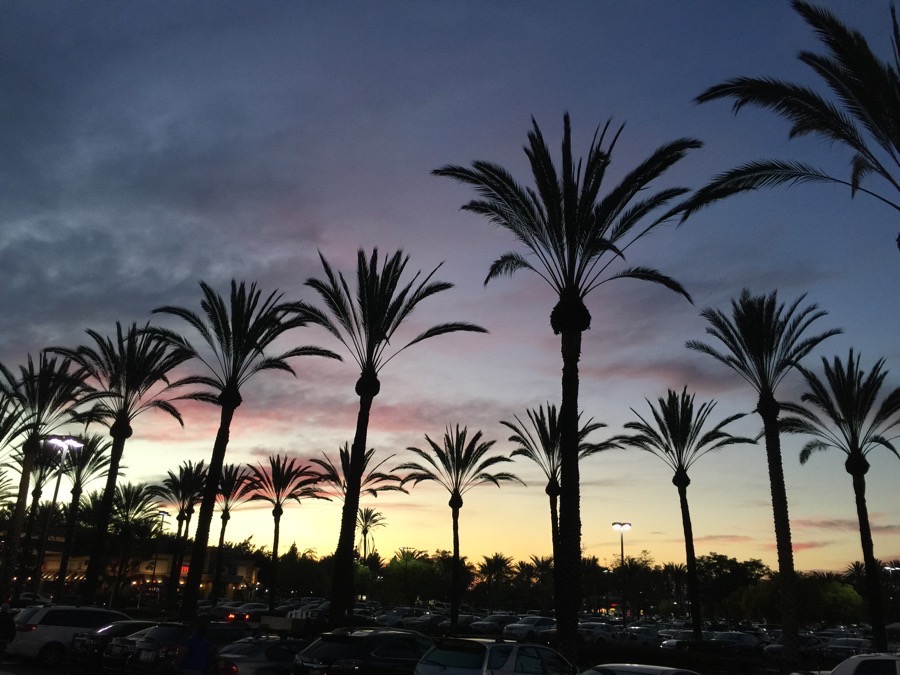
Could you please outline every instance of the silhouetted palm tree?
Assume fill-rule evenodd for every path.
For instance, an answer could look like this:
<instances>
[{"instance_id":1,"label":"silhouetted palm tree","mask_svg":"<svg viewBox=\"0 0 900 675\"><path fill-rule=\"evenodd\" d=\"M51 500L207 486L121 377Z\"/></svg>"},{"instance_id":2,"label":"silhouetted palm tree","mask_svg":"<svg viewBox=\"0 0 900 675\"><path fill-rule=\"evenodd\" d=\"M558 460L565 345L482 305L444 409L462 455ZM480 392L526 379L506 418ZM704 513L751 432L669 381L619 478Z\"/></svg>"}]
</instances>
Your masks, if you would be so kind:
<instances>
[{"instance_id":1,"label":"silhouetted palm tree","mask_svg":"<svg viewBox=\"0 0 900 675\"><path fill-rule=\"evenodd\" d=\"M457 624L461 594L459 560L459 512L463 505L463 495L476 486L487 484L499 486L501 482L515 481L524 484L513 473L489 471L494 465L513 461L509 457L498 455L488 456L495 441L482 441L482 432L478 431L469 438L467 428L460 429L458 425L453 429L447 427L441 447L427 435L428 451L409 446L407 450L417 456L422 462L406 462L396 468L400 471L410 471L403 480L417 485L422 482L433 481L444 487L450 494L449 505L451 509L453 537L453 568L451 582L451 604L450 623L452 629Z\"/></svg>"},{"instance_id":2,"label":"silhouetted palm tree","mask_svg":"<svg viewBox=\"0 0 900 675\"><path fill-rule=\"evenodd\" d=\"M300 504L301 500L310 498L327 499L317 488L321 477L310 466L299 463L297 459L279 455L268 456L268 466L258 465L249 467L251 472L250 484L252 491L251 500L259 500L268 502L273 506L272 513L274 524L273 544L271 563L271 583L268 598L270 612L274 609L278 587L277 570L280 523L284 508L288 501L293 500Z\"/></svg>"},{"instance_id":3,"label":"silhouetted palm tree","mask_svg":"<svg viewBox=\"0 0 900 675\"><path fill-rule=\"evenodd\" d=\"M377 247L369 257L360 249L357 256L356 293L352 294L342 273L335 274L326 259L320 253L325 279L311 278L305 282L320 295L328 312L313 308L309 313L309 320L324 327L347 348L361 371L355 387L359 400L357 422L345 476L346 486L338 544L334 556L334 569L330 608L332 624L340 622L352 608L354 571L353 560L356 521L366 457L367 432L372 403L380 391L379 371L395 356L409 347L430 338L459 331L486 332L483 328L470 323L452 322L431 326L398 348L388 350L399 328L424 299L453 287L451 283L431 280L440 265L420 280L419 271L403 286L401 280L409 258L399 250L383 261L380 268Z\"/></svg>"},{"instance_id":4,"label":"silhouetted palm tree","mask_svg":"<svg viewBox=\"0 0 900 675\"><path fill-rule=\"evenodd\" d=\"M195 543L181 608L182 617L186 619L193 617L205 562L211 522L229 438L231 423L236 410L242 404L241 387L258 372L274 370L295 374L288 362L290 358L304 356L321 356L340 359L334 352L311 346L294 347L278 355L266 354L267 350L289 330L307 325L302 302L281 302L282 295L276 291L264 298L254 283L249 286L232 280L229 303L205 282L199 282L204 296L201 300L202 315L186 308L166 306L155 309L154 313L169 314L183 319L201 338L206 347L205 353L195 349L187 339L171 331L158 329L158 334L174 345L186 350L208 370L208 374L185 378L205 389L193 394L191 398L220 406L220 421L209 465L198 521Z\"/></svg>"},{"instance_id":5,"label":"silhouetted palm tree","mask_svg":"<svg viewBox=\"0 0 900 675\"><path fill-rule=\"evenodd\" d=\"M531 430L515 415L516 422L500 421L514 433L508 440L519 444L510 457L523 456L538 464L547 479L545 491L549 499L551 526L552 549L556 557L559 533L558 514L558 500L560 492L560 431L556 406L548 402L546 412L543 406L526 411L531 424ZM586 437L595 430L606 427L604 423L595 423L591 417L579 430L579 459L583 459L599 452L618 447L615 443L608 441L597 443L588 443Z\"/></svg>"},{"instance_id":6,"label":"silhouetted palm tree","mask_svg":"<svg viewBox=\"0 0 900 675\"><path fill-rule=\"evenodd\" d=\"M82 421L102 424L108 428L112 441L109 470L95 529L82 594L86 600L94 601L106 567L106 539L109 528L116 485L127 440L133 435L133 421L141 414L149 410L161 411L171 416L183 426L183 421L173 402L187 396L171 396L172 391L186 384L188 380L168 381L169 374L191 356L190 352L180 346L167 343L151 332L134 324L125 331L117 321L115 338L104 336L93 330L85 331L94 343L76 348L54 347L46 350L69 358L83 369L93 393L91 408L79 416Z\"/></svg>"},{"instance_id":7,"label":"silhouetted palm tree","mask_svg":"<svg viewBox=\"0 0 900 675\"><path fill-rule=\"evenodd\" d=\"M65 540L62 551L56 590L56 595L59 599L64 593L68 565L74 541L80 503L85 485L95 479L104 477L109 470L111 461L110 454L112 443L97 434L84 439L83 447L70 449L64 459L62 470L72 483L71 497L66 516Z\"/></svg>"},{"instance_id":8,"label":"silhouetted palm tree","mask_svg":"<svg viewBox=\"0 0 900 675\"><path fill-rule=\"evenodd\" d=\"M170 470L160 484L148 486L151 493L165 504L171 505L176 511L177 529L175 540L175 548L167 582L166 597L167 604L171 605L175 602L189 533L190 522L197 506L200 503L207 478L207 471L204 459L196 463L189 460L181 463L177 473Z\"/></svg>"},{"instance_id":9,"label":"silhouetted palm tree","mask_svg":"<svg viewBox=\"0 0 900 675\"><path fill-rule=\"evenodd\" d=\"M369 549L370 545L374 546L373 540L371 532L374 528L386 526L386 521L385 516L373 508L360 508L358 512L357 525L360 530L362 553L362 560L365 561L369 559Z\"/></svg>"},{"instance_id":10,"label":"silhouetted palm tree","mask_svg":"<svg viewBox=\"0 0 900 675\"><path fill-rule=\"evenodd\" d=\"M0 363L0 388L10 400L7 404L17 409L19 425L11 435L22 439L22 463L16 503L8 531L0 579L0 598L9 598L13 575L18 565L22 530L24 523L31 472L44 438L72 420L76 405L86 392L82 372L73 370L70 359L58 359L41 352L36 364L30 354L25 366L20 366L18 377Z\"/></svg>"},{"instance_id":11,"label":"silhouetted palm tree","mask_svg":"<svg viewBox=\"0 0 900 675\"><path fill-rule=\"evenodd\" d=\"M579 362L583 331L590 329L591 315L584 302L587 295L601 284L622 277L659 283L691 300L684 288L674 280L649 267L628 267L614 271L616 262L624 259L624 251L678 212L679 206L659 214L671 201L689 192L686 188L666 188L648 195L648 187L689 152L703 145L695 139L683 138L661 146L629 173L602 198L599 194L621 127L604 146L610 122L593 139L584 162L573 159L569 114L565 114L561 167L558 172L538 125L533 119L526 154L532 167L534 189L519 185L505 168L489 162L475 161L471 168L449 165L433 172L473 186L481 198L466 203L462 208L484 216L493 224L510 231L533 257L528 258L517 252L505 253L492 264L485 282L523 269L535 272L550 285L558 298L549 318L554 333L560 335L563 365L560 416L561 453L560 538L556 559L558 584L556 596L559 644L566 655L575 656L577 619L581 601L581 537L578 423Z\"/></svg>"},{"instance_id":12,"label":"silhouetted palm tree","mask_svg":"<svg viewBox=\"0 0 900 675\"><path fill-rule=\"evenodd\" d=\"M825 55L803 50L797 57L820 77L826 88L824 95L807 86L769 77L737 77L709 88L696 98L697 103L726 98L732 99L735 114L746 105L769 109L792 123L789 137L812 135L850 150L852 154L850 179L840 179L819 168L797 161L763 160L747 163L717 176L696 195L705 204L744 191L784 184L827 182L850 186L852 196L858 191L868 194L900 211L895 195L900 189L898 166L900 147L900 127L896 122L900 106L900 35L893 6L891 10L894 44L893 63L877 57L862 34L846 26L827 10L800 0L794 0L793 7L814 31L827 51ZM864 188L861 182L874 174L886 182L887 191Z\"/></svg>"},{"instance_id":13,"label":"silhouetted palm tree","mask_svg":"<svg viewBox=\"0 0 900 675\"><path fill-rule=\"evenodd\" d=\"M508 582L512 574L512 569L513 558L497 552L490 556L483 556L482 562L478 564L477 571L487 586L488 602L488 610L493 612L495 593L498 587Z\"/></svg>"},{"instance_id":14,"label":"silhouetted palm tree","mask_svg":"<svg viewBox=\"0 0 900 675\"><path fill-rule=\"evenodd\" d=\"M373 460L375 452L374 448L370 448L365 452L362 469L362 477L360 481L360 496L367 496L378 497L378 492L389 491L399 491L407 494L406 490L401 484L401 477L386 472L381 470L384 464L395 457L395 453L387 456L369 468L369 464ZM351 471L351 455L349 446L346 442L339 450L340 466L335 465L329 457L323 453L324 459L313 458L309 461L322 469L319 473L323 483L332 488L333 495L342 501L346 498L348 481L347 477Z\"/></svg>"},{"instance_id":15,"label":"silhouetted palm tree","mask_svg":"<svg viewBox=\"0 0 900 675\"><path fill-rule=\"evenodd\" d=\"M26 519L23 541L24 548L14 589L13 596L17 598L25 586L25 582L30 578L33 583L37 583L37 579L32 572L32 566L35 562L33 541L39 510L41 510L40 501L44 488L59 472L61 465L62 454L58 448L45 440L41 444L41 448L35 459L31 474L31 502ZM22 448L14 453L14 464L20 469L24 460Z\"/></svg>"},{"instance_id":16,"label":"silhouetted palm tree","mask_svg":"<svg viewBox=\"0 0 900 675\"><path fill-rule=\"evenodd\" d=\"M128 569L129 561L134 544L139 541L145 541L150 538L157 532L159 525L158 511L159 505L155 500L157 495L150 485L143 483L133 484L129 482L123 485L117 485L110 524L112 532L116 535L120 545L119 557L110 602L111 606L118 594L119 589Z\"/></svg>"},{"instance_id":17,"label":"silhouetted palm tree","mask_svg":"<svg viewBox=\"0 0 900 675\"><path fill-rule=\"evenodd\" d=\"M252 488L250 484L251 472L249 468L242 465L224 464L220 481L219 500L221 512L221 525L216 556L212 598L216 599L222 596L222 574L223 562L222 557L224 549L226 527L230 519L232 510L238 505L249 498Z\"/></svg>"},{"instance_id":18,"label":"silhouetted palm tree","mask_svg":"<svg viewBox=\"0 0 900 675\"><path fill-rule=\"evenodd\" d=\"M708 323L706 333L718 339L727 349L720 352L708 344L693 340L686 343L688 348L708 355L732 369L754 389L758 396L756 411L763 422L781 588L780 594L785 655L789 662L797 658L799 646L798 591L793 556L788 506L783 469L778 422L781 407L775 397L775 390L787 373L826 338L841 333L841 329L831 329L817 335L804 336L811 324L826 314L814 305L799 308L805 294L788 306L778 303L777 293L755 296L745 288L739 299L731 301L731 318L718 309L706 308L700 314Z\"/></svg>"},{"instance_id":19,"label":"silhouetted palm tree","mask_svg":"<svg viewBox=\"0 0 900 675\"><path fill-rule=\"evenodd\" d=\"M884 448L900 458L889 432L900 424L900 387L891 390L876 409L876 402L888 372L884 367L884 359L879 359L868 373L862 370L859 360L851 348L846 365L836 356L833 364L823 357L824 381L807 369L799 367L810 389L800 399L810 406L784 403L783 408L794 415L781 420L782 431L814 436L801 450L800 461L804 465L813 453L831 448L841 451L846 455L845 470L851 475L856 504L863 557L866 568L866 593L874 639L878 650L887 651L887 644L881 582L882 566L875 557L866 501L866 475L870 467L867 456L873 449Z\"/></svg>"},{"instance_id":20,"label":"silhouetted palm tree","mask_svg":"<svg viewBox=\"0 0 900 675\"><path fill-rule=\"evenodd\" d=\"M703 403L695 411L694 404L694 395L687 395L686 386L680 395L670 388L666 398L659 398L656 408L648 401L653 417L653 422L649 422L632 408L639 421L626 422L625 428L638 433L614 437L611 441L620 443L624 446L649 452L663 460L674 472L672 482L678 490L686 552L687 583L694 641L702 640L702 615L691 519L687 496L687 488L691 482L688 473L692 465L704 455L731 445L745 443L756 443L753 439L733 436L724 431L724 427L736 420L742 418L745 414L737 414L726 418L705 432L706 421L716 405L715 401Z\"/></svg>"}]
</instances>

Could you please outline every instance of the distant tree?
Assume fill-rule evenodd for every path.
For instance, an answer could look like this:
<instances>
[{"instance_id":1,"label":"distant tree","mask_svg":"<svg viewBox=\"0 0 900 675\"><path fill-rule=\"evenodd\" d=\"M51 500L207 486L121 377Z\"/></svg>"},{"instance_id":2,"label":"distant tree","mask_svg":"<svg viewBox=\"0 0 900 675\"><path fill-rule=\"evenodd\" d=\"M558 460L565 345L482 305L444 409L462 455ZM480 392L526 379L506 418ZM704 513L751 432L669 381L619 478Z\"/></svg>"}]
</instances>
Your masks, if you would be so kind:
<instances>
[{"instance_id":1,"label":"distant tree","mask_svg":"<svg viewBox=\"0 0 900 675\"><path fill-rule=\"evenodd\" d=\"M495 552L492 556L483 556L482 562L477 565L477 572L480 577L487 587L488 605L488 610L493 612L497 591L511 579L513 572L513 559L499 552Z\"/></svg>"},{"instance_id":2,"label":"distant tree","mask_svg":"<svg viewBox=\"0 0 900 675\"><path fill-rule=\"evenodd\" d=\"M226 529L233 509L244 501L248 500L252 491L252 485L250 484L251 472L249 468L242 465L224 464L220 481L219 498L221 525L216 555L213 589L211 597L216 598L222 597L223 589L222 583L223 557Z\"/></svg>"},{"instance_id":3,"label":"distant tree","mask_svg":"<svg viewBox=\"0 0 900 675\"><path fill-rule=\"evenodd\" d=\"M251 476L250 481L251 501L261 500L271 503L274 526L271 573L268 601L270 611L274 610L276 597L278 592L278 580L277 571L280 522L287 502L293 500L299 505L302 499L314 498L319 499L328 499L321 492L318 485L321 478L310 466L301 464L297 459L277 454L268 457L268 467L261 464L250 466Z\"/></svg>"},{"instance_id":4,"label":"distant tree","mask_svg":"<svg viewBox=\"0 0 900 675\"><path fill-rule=\"evenodd\" d=\"M382 470L383 465L397 455L391 454L369 467L369 463L373 460L375 452L374 448L370 448L365 452L362 467L362 477L360 481L360 495L377 497L379 492L392 491L408 492L401 484L402 478ZM348 485L347 477L352 472L350 446L346 442L339 450L339 466L334 464L330 458L323 453L323 459L313 458L309 461L321 468L320 475L325 487L331 487L331 494L343 502L346 497Z\"/></svg>"},{"instance_id":5,"label":"distant tree","mask_svg":"<svg viewBox=\"0 0 900 675\"><path fill-rule=\"evenodd\" d=\"M358 512L357 525L360 531L362 551L362 560L367 560L369 556L369 547L374 546L372 535L372 529L379 527L384 527L386 524L386 520L383 514L372 508L360 508Z\"/></svg>"},{"instance_id":6,"label":"distant tree","mask_svg":"<svg viewBox=\"0 0 900 675\"><path fill-rule=\"evenodd\" d=\"M798 367L810 388L800 399L809 406L785 403L783 408L794 415L781 420L782 431L813 436L801 450L800 461L804 465L814 453L832 448L843 452L846 458L845 469L851 476L855 498L863 557L866 567L866 598L876 647L881 651L887 651L887 642L881 580L883 566L875 557L866 499L866 475L870 467L867 455L877 448L886 449L900 460L900 454L892 442L899 434L890 437L891 430L900 425L900 386L890 391L877 407L877 400L887 375L883 359L878 360L868 374L861 368L859 359L851 348L846 365L836 356L832 364L823 357L824 380L805 368Z\"/></svg>"},{"instance_id":7,"label":"distant tree","mask_svg":"<svg viewBox=\"0 0 900 675\"><path fill-rule=\"evenodd\" d=\"M406 449L422 461L405 462L396 468L401 471L409 471L403 481L417 485L423 482L435 482L445 488L450 494L449 506L451 510L453 537L453 571L450 596L451 600L450 623L451 629L457 625L462 588L461 584L459 544L459 513L463 505L463 495L473 488L485 484L492 484L499 487L502 482L523 482L512 473L490 471L497 464L511 462L511 458L499 455L488 455L495 441L482 441L482 432L478 431L469 438L467 427L460 429L458 425L454 428L446 428L442 447L426 434L425 438L428 443L428 451L413 446Z\"/></svg>"},{"instance_id":8,"label":"distant tree","mask_svg":"<svg viewBox=\"0 0 900 675\"><path fill-rule=\"evenodd\" d=\"M111 529L119 544L119 555L110 603L111 606L118 595L122 583L132 564L131 555L137 545L151 540L153 536L159 534L159 520L157 516L159 505L156 501L156 496L150 485L143 483L117 485L111 522ZM143 559L143 555L139 555L139 559Z\"/></svg>"},{"instance_id":9,"label":"distant tree","mask_svg":"<svg viewBox=\"0 0 900 675\"><path fill-rule=\"evenodd\" d=\"M453 287L451 283L431 280L440 265L419 281L420 271L401 287L401 282L409 257L399 250L379 264L378 251L376 247L368 258L362 249L357 252L356 293L352 294L342 273L335 274L325 257L320 254L325 279L309 278L305 283L319 294L328 311L313 309L308 313L309 320L325 328L347 349L360 369L360 375L354 388L360 400L356 428L344 474L345 486L339 538L334 557L334 574L331 595L331 620L333 624L343 621L352 608L356 522L363 476L368 459L366 449L368 425L372 405L380 390L379 372L390 360L409 347L430 338L454 332L487 332L479 326L462 322L441 323L427 328L401 347L389 351L395 333L423 300Z\"/></svg>"},{"instance_id":10,"label":"distant tree","mask_svg":"<svg viewBox=\"0 0 900 675\"><path fill-rule=\"evenodd\" d=\"M702 638L702 612L697 574L692 525L687 495L687 489L691 482L688 473L694 463L707 454L735 444L755 443L754 439L732 436L723 428L745 415L738 414L727 417L711 428L704 430L707 421L715 406L715 401L700 404L699 408L694 408L694 394L688 395L686 386L680 395L672 389L668 390L667 397L658 399L656 408L648 401L654 420L650 422L632 408L632 412L639 420L625 423L625 428L636 433L613 437L610 442L651 453L664 461L675 472L672 481L678 491L686 553L687 586L691 612L693 639L699 642Z\"/></svg>"},{"instance_id":11,"label":"distant tree","mask_svg":"<svg viewBox=\"0 0 900 675\"><path fill-rule=\"evenodd\" d=\"M249 287L232 279L229 303L204 281L200 283L203 296L200 303L203 315L182 307L166 306L155 309L154 313L168 314L180 318L199 334L206 348L205 352L199 351L184 337L172 331L156 329L158 334L172 346L185 350L205 367L207 374L185 378L203 389L190 397L220 407L220 421L209 465L200 510L194 548L181 607L182 619L193 619L206 557L210 528L234 414L242 402L241 388L259 372L274 370L295 374L287 360L302 356L319 356L340 359L334 352L311 346L294 347L275 356L266 352L290 330L307 325L302 302L282 302L282 295L276 291L264 298L254 282Z\"/></svg>"},{"instance_id":12,"label":"distant tree","mask_svg":"<svg viewBox=\"0 0 900 675\"><path fill-rule=\"evenodd\" d=\"M713 347L697 340L687 341L688 348L710 356L735 371L753 388L758 396L756 411L763 422L780 579L782 586L782 621L786 662L795 662L799 653L799 625L797 615L798 602L788 506L782 460L778 419L781 408L775 397L776 387L793 367L828 337L841 333L840 329L832 329L817 335L804 335L814 322L826 314L814 304L800 309L804 295L788 306L778 303L776 292L755 296L745 288L738 300L732 300L731 318L720 310L706 308L700 314L709 323L705 331L725 345L725 351L718 351Z\"/></svg>"},{"instance_id":13,"label":"distant tree","mask_svg":"<svg viewBox=\"0 0 900 675\"><path fill-rule=\"evenodd\" d=\"M893 5L891 9L893 48L892 58L884 61L875 54L862 34L846 26L827 10L802 0L793 0L793 7L813 30L827 51L825 55L804 50L799 53L798 59L812 69L825 85L824 95L807 86L769 77L738 77L710 87L695 99L700 103L725 98L732 99L735 114L746 105L768 109L791 122L790 138L812 135L852 152L850 180L840 179L821 169L797 161L767 160L753 161L720 174L695 194L696 204L684 212L685 218L701 206L737 193L773 186L817 182L834 183L850 187L852 197L860 191L900 211L895 195L900 189L899 157L900 137L897 115L900 108L900 34ZM885 190L863 188L863 180L872 176L883 178Z\"/></svg>"}]
</instances>

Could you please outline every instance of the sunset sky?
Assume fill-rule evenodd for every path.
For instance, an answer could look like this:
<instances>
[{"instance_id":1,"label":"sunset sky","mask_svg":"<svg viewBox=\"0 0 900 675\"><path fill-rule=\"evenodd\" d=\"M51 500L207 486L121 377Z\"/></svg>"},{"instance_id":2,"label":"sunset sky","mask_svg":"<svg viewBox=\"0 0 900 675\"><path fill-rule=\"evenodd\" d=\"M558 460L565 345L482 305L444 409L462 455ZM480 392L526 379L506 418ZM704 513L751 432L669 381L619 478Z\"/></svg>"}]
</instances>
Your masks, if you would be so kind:
<instances>
[{"instance_id":1,"label":"sunset sky","mask_svg":"<svg viewBox=\"0 0 900 675\"><path fill-rule=\"evenodd\" d=\"M814 139L788 139L788 125L771 113L747 109L735 117L726 101L696 106L691 100L708 86L737 75L766 75L817 84L795 53L820 46L787 0L583 1L195 2L125 2L4 2L0 24L0 270L0 361L13 369L46 346L83 344L86 328L112 334L116 321L185 326L150 314L162 304L199 309L201 279L225 294L232 277L283 292L285 299L318 300L303 281L321 274L318 251L345 274L354 270L357 249L408 252L410 273L444 264L435 276L456 286L424 302L408 323L406 337L443 320L479 323L490 333L443 336L413 347L385 367L371 417L369 444L392 466L410 458L405 449L442 435L447 424L480 429L502 454L513 449L500 422L560 396L560 343L548 325L554 294L537 276L524 273L482 285L491 261L518 246L510 235L459 209L474 193L430 171L482 158L503 164L523 183L531 182L523 147L533 115L557 157L564 112L571 113L576 155L585 154L597 125L627 123L611 162L609 187L663 143L688 135L705 142L656 186L700 186L714 174L742 162L767 157L801 159L849 177L848 154ZM844 328L805 362L818 372L821 358L860 351L865 369L884 356L892 389L900 384L900 260L897 216L888 206L836 186L801 186L738 197L701 212L679 228L667 227L629 251L628 264L653 266L684 283L696 304L654 285L625 280L601 286L587 298L593 320L581 358L581 409L613 433L671 388L718 400L713 419L755 409L754 392L724 366L683 346L688 339L705 339L702 307L726 308L744 287L792 301L802 294L828 312L813 328ZM355 363L305 357L293 363L298 376L264 372L246 387L231 430L227 462L256 462L277 451L307 458L336 453L352 436L358 406ZM612 563L620 549L611 522L627 520L626 555L647 550L659 564L685 558L677 494L664 462L644 452L611 451L583 462L582 513L584 553ZM764 448L742 445L702 459L693 471L689 494L698 555L714 552L776 564ZM797 457L804 438L782 439L797 569L842 569L861 556L851 482L839 452L822 453L801 468ZM461 550L472 561L499 551L516 559L550 554L549 518L543 477L536 465L519 460L508 466L528 484L478 488L467 495L461 515ZM184 429L167 416L148 414L138 418L124 457L127 480L156 480L184 460L209 459L219 409L183 403ZM388 526L374 532L375 545L385 559L402 546L432 551L452 547L448 494L423 484L407 496L389 493L361 502L384 513ZM900 560L900 462L888 452L874 452L867 483L876 557ZM280 542L329 555L337 543L339 502L304 503L285 512ZM885 56L891 54L888 1L832 0L825 4ZM228 537L271 546L271 515L263 506L247 505L234 514ZM305 327L282 342L342 349L324 330ZM781 400L797 400L803 385L792 375L779 390ZM759 419L752 413L731 430L756 436Z\"/></svg>"}]
</instances>

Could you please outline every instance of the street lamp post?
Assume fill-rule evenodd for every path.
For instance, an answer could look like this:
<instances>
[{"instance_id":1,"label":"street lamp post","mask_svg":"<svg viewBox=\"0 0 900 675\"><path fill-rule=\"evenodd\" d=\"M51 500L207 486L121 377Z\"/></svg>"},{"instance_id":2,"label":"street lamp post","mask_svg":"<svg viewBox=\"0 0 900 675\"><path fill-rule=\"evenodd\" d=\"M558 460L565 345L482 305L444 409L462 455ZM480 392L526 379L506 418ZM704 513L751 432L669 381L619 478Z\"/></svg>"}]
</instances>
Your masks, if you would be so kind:
<instances>
[{"instance_id":1,"label":"street lamp post","mask_svg":"<svg viewBox=\"0 0 900 675\"><path fill-rule=\"evenodd\" d=\"M47 439L47 443L56 448L59 452L60 457L57 469L57 478L50 507L45 518L44 528L34 574L33 591L38 594L40 586L47 542L49 535L50 522L55 509L63 471L63 464L67 451L83 447L83 443L73 438L60 438L52 437Z\"/></svg>"},{"instance_id":2,"label":"street lamp post","mask_svg":"<svg viewBox=\"0 0 900 675\"><path fill-rule=\"evenodd\" d=\"M625 567L624 544L624 532L631 529L632 526L630 522L617 522L612 522L612 528L620 532L620 568L622 576L621 599L621 608L622 612L623 630L627 624L627 617L625 607Z\"/></svg>"}]
</instances>

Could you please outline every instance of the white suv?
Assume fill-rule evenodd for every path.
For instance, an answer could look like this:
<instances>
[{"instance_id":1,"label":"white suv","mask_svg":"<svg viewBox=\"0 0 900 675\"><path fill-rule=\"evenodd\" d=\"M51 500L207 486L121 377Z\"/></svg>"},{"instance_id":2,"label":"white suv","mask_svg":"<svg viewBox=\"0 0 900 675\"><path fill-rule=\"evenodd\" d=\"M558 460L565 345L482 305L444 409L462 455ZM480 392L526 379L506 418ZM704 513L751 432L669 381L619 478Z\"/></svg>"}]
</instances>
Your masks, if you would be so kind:
<instances>
[{"instance_id":1,"label":"white suv","mask_svg":"<svg viewBox=\"0 0 900 675\"><path fill-rule=\"evenodd\" d=\"M100 627L116 621L129 620L128 616L120 612L97 607L59 606L33 606L25 608L16 613L14 617L16 628L15 638L7 644L5 654L37 658L47 665L57 665L65 658L75 634Z\"/></svg>"}]
</instances>

